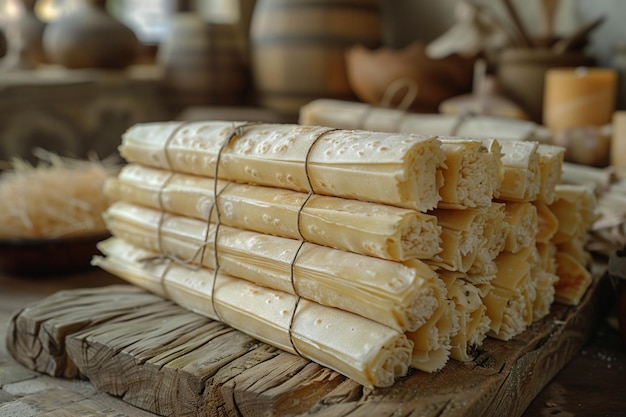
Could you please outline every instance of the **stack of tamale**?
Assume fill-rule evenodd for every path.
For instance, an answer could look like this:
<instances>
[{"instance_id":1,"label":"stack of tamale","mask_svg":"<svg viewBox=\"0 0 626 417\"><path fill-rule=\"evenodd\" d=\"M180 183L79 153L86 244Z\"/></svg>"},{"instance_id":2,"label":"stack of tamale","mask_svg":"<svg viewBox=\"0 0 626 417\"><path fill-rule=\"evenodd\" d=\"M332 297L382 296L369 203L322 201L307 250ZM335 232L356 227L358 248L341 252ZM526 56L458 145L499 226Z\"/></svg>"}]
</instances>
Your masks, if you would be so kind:
<instances>
[{"instance_id":1,"label":"stack of tamale","mask_svg":"<svg viewBox=\"0 0 626 417\"><path fill-rule=\"evenodd\" d=\"M546 315L556 293L559 300L577 303L589 282L576 281L586 268L580 264L566 286L557 276L573 269L560 258L576 259L575 250L584 252L585 224L575 229L560 226L552 207L569 205L592 217L594 202L585 194L557 190L563 154L560 149L521 141L428 136L409 133L388 133L315 126L212 121L188 123L146 123L131 127L124 135L119 151L129 164L105 184L105 193L115 201L104 216L113 237L98 246L104 255L94 258L94 264L194 311L223 322L272 345L325 365L367 386L389 386L411 366L430 373L443 367L450 357L468 361L487 335L507 340L524 330L528 324Z\"/></svg>"},{"instance_id":2,"label":"stack of tamale","mask_svg":"<svg viewBox=\"0 0 626 417\"><path fill-rule=\"evenodd\" d=\"M475 137L483 146L472 145L482 154L482 159L472 155L470 139L456 137L440 138L446 158L446 166L440 169L445 179L440 192L442 199L430 214L435 215L442 230L442 251L426 262L434 266L437 273L446 283L449 299L453 301L459 321L459 331L452 336L451 357L460 360L468 361L487 335L504 340L509 340L524 330L529 324L546 316L554 300L568 304L577 304L591 283L591 275L587 269L591 259L583 244L595 218L595 201L593 191L587 187L560 185L563 168L564 149L546 144L540 129L514 121L485 119L480 117L458 118L456 122L433 116L413 115L398 110L375 108L363 104L333 100L316 100L301 109L300 124L322 124L345 128L375 128L381 131L410 133L419 130L426 134L449 132ZM485 177L478 174L480 170L491 173L492 183L487 187ZM489 162L489 155L497 155L497 162ZM494 188L492 195L487 200L487 188Z\"/></svg>"},{"instance_id":3,"label":"stack of tamale","mask_svg":"<svg viewBox=\"0 0 626 417\"><path fill-rule=\"evenodd\" d=\"M438 170L445 158L439 141L434 137L404 134L400 135L289 125L213 122L182 124L173 122L136 125L125 133L120 151L129 164L106 185L106 194L115 200L105 217L113 238L99 245L105 257L95 258L94 263L131 282L169 298L182 305L233 326L265 342L316 361L369 386L386 386L405 373L414 360L445 343L454 327L450 324L443 335L436 330L422 331L437 313L440 321L448 320L445 284L424 261L440 251L440 228L435 217L425 213L437 206L442 179Z\"/></svg>"}]
</instances>

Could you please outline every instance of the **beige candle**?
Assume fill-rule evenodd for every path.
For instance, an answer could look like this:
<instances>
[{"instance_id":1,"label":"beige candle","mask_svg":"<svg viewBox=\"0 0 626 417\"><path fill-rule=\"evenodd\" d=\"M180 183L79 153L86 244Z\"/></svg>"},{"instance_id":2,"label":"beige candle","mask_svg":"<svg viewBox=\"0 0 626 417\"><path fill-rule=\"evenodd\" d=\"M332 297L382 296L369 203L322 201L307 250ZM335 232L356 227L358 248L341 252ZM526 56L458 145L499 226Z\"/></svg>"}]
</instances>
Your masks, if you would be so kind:
<instances>
[{"instance_id":1,"label":"beige candle","mask_svg":"<svg viewBox=\"0 0 626 417\"><path fill-rule=\"evenodd\" d=\"M612 130L613 132L611 142L610 154L611 164L616 167L626 167L626 111L616 111L613 116L613 123Z\"/></svg>"},{"instance_id":2,"label":"beige candle","mask_svg":"<svg viewBox=\"0 0 626 417\"><path fill-rule=\"evenodd\" d=\"M547 70L545 78L543 123L552 130L564 129L585 126L599 126L611 123L612 115L615 108L615 103L617 79L617 74L615 70L606 68L593 68L580 67L576 68L556 68Z\"/></svg>"}]
</instances>

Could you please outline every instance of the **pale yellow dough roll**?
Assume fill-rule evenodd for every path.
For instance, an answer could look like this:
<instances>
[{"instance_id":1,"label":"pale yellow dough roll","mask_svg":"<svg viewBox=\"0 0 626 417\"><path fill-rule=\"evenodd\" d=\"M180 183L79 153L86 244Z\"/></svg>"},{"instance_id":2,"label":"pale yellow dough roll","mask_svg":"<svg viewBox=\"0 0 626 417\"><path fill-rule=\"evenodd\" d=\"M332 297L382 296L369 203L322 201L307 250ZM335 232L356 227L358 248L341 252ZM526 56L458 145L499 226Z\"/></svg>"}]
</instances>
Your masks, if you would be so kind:
<instances>
[{"instance_id":1,"label":"pale yellow dough roll","mask_svg":"<svg viewBox=\"0 0 626 417\"><path fill-rule=\"evenodd\" d=\"M440 200L439 191L443 181L437 169L445 162L440 143L435 136L334 129L326 127L283 124L246 124L242 122L207 121L186 123L178 122L154 122L134 125L123 134L119 152L127 161L178 172L218 178L236 182L256 184L305 192L376 202L424 211L434 208Z\"/></svg>"},{"instance_id":2,"label":"pale yellow dough roll","mask_svg":"<svg viewBox=\"0 0 626 417\"><path fill-rule=\"evenodd\" d=\"M406 374L411 362L412 344L404 334L354 314L337 309L323 306L287 293L269 289L204 268L192 270L180 265L160 263L154 265L141 261L157 254L136 247L120 239L112 238L98 244L105 256L94 257L93 264L102 268L133 284L170 299L183 307L224 323L264 342L289 352L295 353L328 367L367 387L383 387L392 385L397 378Z\"/></svg>"},{"instance_id":3,"label":"pale yellow dough roll","mask_svg":"<svg viewBox=\"0 0 626 417\"><path fill-rule=\"evenodd\" d=\"M215 209L213 178L173 173L168 171L132 164L123 168L117 177L109 179L105 185L105 193L113 199L126 201L188 217L215 222L219 209L221 223L234 227L294 239L301 239L318 244L356 253L392 260L429 259L440 251L440 231L436 217L419 211L376 203L326 196L314 195L283 189L217 181L218 205Z\"/></svg>"},{"instance_id":4,"label":"pale yellow dough roll","mask_svg":"<svg viewBox=\"0 0 626 417\"><path fill-rule=\"evenodd\" d=\"M343 309L379 322L396 330L416 330L428 320L443 299L438 288L439 280L434 271L419 259L401 263L342 251L310 243L301 244L300 241L262 234L221 225L219 229L217 241L219 269L224 273L288 293L297 294L322 304ZM118 200L106 213L107 224L112 234L142 248L175 258L190 265L202 265L209 268L215 268L215 226L209 226L200 220L172 215Z\"/></svg>"}]
</instances>

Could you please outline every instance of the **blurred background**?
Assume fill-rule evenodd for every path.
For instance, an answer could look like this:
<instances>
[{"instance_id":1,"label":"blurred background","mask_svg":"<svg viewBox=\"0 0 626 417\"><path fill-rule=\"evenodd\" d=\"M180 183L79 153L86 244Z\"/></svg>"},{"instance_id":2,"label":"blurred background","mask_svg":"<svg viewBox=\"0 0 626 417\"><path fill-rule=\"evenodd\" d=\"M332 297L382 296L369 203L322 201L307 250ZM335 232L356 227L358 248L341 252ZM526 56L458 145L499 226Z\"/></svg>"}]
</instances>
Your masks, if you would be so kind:
<instances>
[{"instance_id":1,"label":"blurred background","mask_svg":"<svg viewBox=\"0 0 626 417\"><path fill-rule=\"evenodd\" d=\"M545 74L551 67L596 67L612 70L610 108L592 122L580 121L580 126L548 125L560 142L568 144L574 134L605 137L601 157L583 163L609 165L607 126L612 127L614 114L626 109L626 28L619 18L626 15L626 2L618 0L393 0L291 0L0 0L0 161L19 155L29 159L35 146L78 158L92 151L103 157L115 152L122 133L131 125L143 121L181 119L211 119L297 121L299 108L314 99L325 98L362 102L420 113L457 113L467 111L468 102L479 100L483 106L471 111L527 120L544 125ZM384 96L399 77L416 85L418 93L409 102ZM572 133L571 128L588 130Z\"/></svg>"}]
</instances>

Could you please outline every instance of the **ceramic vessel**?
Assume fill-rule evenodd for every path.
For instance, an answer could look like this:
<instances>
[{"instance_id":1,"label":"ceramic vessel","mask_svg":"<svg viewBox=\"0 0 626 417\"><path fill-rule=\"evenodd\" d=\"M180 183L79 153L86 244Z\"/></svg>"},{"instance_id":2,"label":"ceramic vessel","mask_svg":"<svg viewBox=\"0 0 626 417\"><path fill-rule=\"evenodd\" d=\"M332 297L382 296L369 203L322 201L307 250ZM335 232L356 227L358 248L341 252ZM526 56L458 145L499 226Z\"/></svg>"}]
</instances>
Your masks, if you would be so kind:
<instances>
[{"instance_id":1,"label":"ceramic vessel","mask_svg":"<svg viewBox=\"0 0 626 417\"><path fill-rule=\"evenodd\" d=\"M360 45L352 47L346 54L348 75L351 86L358 97L368 104L397 108L405 107L400 103L410 94L415 95L404 110L428 113L437 113L439 104L448 98L471 92L474 60L454 55L440 59L431 59L426 55L424 43L417 41L400 50L384 47L373 50ZM395 85L399 86L398 91L392 91ZM395 93L393 98L388 99L390 93Z\"/></svg>"},{"instance_id":2,"label":"ceramic vessel","mask_svg":"<svg viewBox=\"0 0 626 417\"><path fill-rule=\"evenodd\" d=\"M105 8L106 0L83 0L77 8L63 15L48 25L44 32L43 43L46 53L51 62L70 68L99 68L118 69L126 67L136 61L140 52L140 44L135 34L131 29L109 14Z\"/></svg>"}]
</instances>

